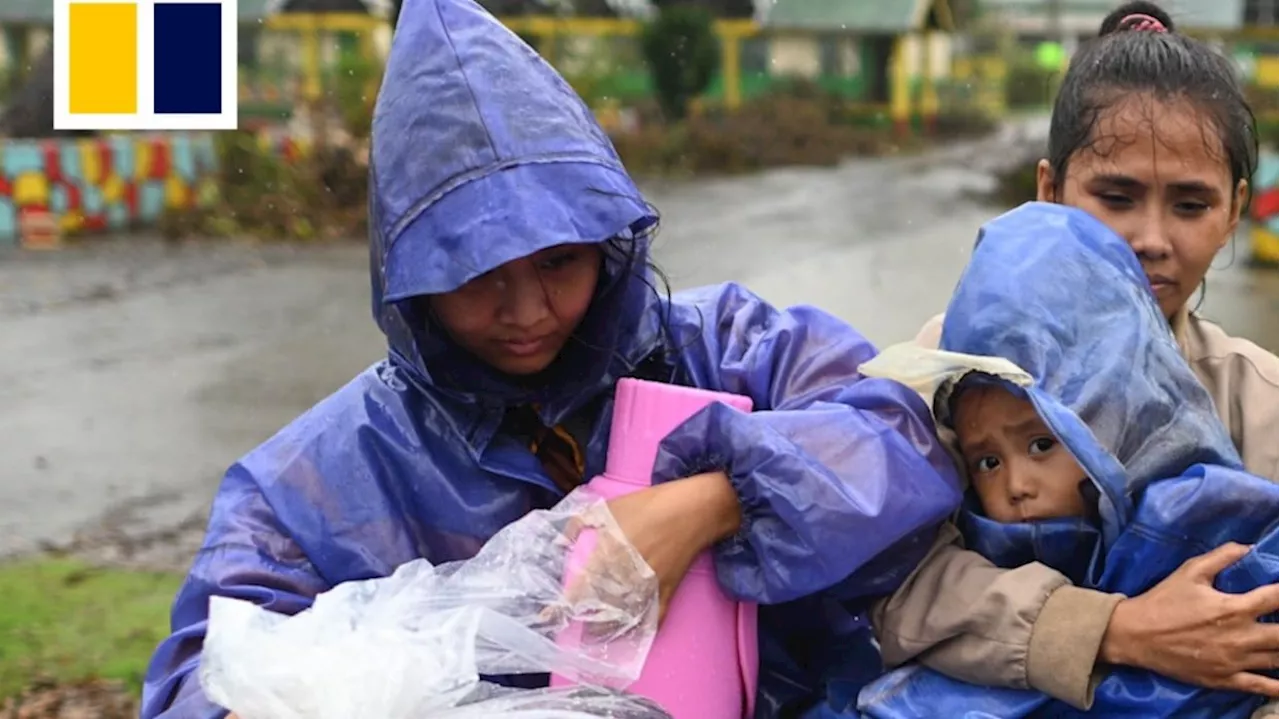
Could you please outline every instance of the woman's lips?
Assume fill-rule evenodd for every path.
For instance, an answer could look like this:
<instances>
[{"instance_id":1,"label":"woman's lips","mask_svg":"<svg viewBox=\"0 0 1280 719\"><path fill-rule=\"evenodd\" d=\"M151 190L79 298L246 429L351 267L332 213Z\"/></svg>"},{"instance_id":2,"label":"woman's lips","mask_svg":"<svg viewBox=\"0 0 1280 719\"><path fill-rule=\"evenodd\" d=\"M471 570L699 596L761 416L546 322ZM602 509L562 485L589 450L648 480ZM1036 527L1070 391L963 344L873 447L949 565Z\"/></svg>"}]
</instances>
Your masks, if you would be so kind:
<instances>
[{"instance_id":1,"label":"woman's lips","mask_svg":"<svg viewBox=\"0 0 1280 719\"><path fill-rule=\"evenodd\" d=\"M1158 294L1170 291L1176 287L1176 282L1171 278L1161 275L1149 275L1148 279L1151 289Z\"/></svg>"},{"instance_id":2,"label":"woman's lips","mask_svg":"<svg viewBox=\"0 0 1280 719\"><path fill-rule=\"evenodd\" d=\"M547 340L547 336L529 339L505 340L500 343L506 352L514 356L523 357L529 357L540 353L545 345Z\"/></svg>"}]
</instances>

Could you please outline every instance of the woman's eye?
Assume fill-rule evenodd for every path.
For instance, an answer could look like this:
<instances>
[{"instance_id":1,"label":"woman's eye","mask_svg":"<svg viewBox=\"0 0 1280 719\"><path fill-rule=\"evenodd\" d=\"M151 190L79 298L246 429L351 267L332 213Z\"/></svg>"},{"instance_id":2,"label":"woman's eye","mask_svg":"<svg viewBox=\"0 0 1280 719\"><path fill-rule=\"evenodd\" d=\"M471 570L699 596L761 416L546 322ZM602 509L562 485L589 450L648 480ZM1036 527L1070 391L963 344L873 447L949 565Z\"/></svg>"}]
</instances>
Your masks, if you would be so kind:
<instances>
[{"instance_id":1,"label":"woman's eye","mask_svg":"<svg viewBox=\"0 0 1280 719\"><path fill-rule=\"evenodd\" d=\"M1032 440L1029 446L1029 454L1043 454L1053 449L1057 443L1053 438L1047 437L1040 437Z\"/></svg>"},{"instance_id":2,"label":"woman's eye","mask_svg":"<svg viewBox=\"0 0 1280 719\"><path fill-rule=\"evenodd\" d=\"M1103 203L1113 207L1127 207L1133 204L1131 197L1116 193L1100 193L1098 196Z\"/></svg>"},{"instance_id":3,"label":"woman's eye","mask_svg":"<svg viewBox=\"0 0 1280 719\"><path fill-rule=\"evenodd\" d=\"M555 255L544 260L541 264L541 269L553 271L560 269L572 264L579 258L577 253L568 252Z\"/></svg>"},{"instance_id":4,"label":"woman's eye","mask_svg":"<svg viewBox=\"0 0 1280 719\"><path fill-rule=\"evenodd\" d=\"M1189 201L1185 202L1180 202L1175 205L1175 210L1181 214L1196 215L1200 214L1208 210L1209 206L1205 203L1201 202L1194 202Z\"/></svg>"}]
</instances>

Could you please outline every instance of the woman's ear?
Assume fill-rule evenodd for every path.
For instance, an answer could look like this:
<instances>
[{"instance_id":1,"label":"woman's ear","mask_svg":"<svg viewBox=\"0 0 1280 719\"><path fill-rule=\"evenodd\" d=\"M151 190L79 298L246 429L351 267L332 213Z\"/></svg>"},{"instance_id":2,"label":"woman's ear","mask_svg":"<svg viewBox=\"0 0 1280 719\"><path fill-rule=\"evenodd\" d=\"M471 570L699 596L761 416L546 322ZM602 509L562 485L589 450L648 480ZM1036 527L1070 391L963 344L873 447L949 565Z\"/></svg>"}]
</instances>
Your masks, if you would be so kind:
<instances>
[{"instance_id":1,"label":"woman's ear","mask_svg":"<svg viewBox=\"0 0 1280 719\"><path fill-rule=\"evenodd\" d=\"M1040 159L1036 168L1036 185L1037 193L1036 200L1042 202L1056 202L1056 190L1054 174L1052 167L1047 159Z\"/></svg>"},{"instance_id":2,"label":"woman's ear","mask_svg":"<svg viewBox=\"0 0 1280 719\"><path fill-rule=\"evenodd\" d=\"M1239 223L1247 201L1249 197L1249 184L1248 180L1242 178L1238 183L1235 189L1235 193L1232 204L1228 228L1220 246L1221 248L1227 244L1238 228Z\"/></svg>"}]
</instances>

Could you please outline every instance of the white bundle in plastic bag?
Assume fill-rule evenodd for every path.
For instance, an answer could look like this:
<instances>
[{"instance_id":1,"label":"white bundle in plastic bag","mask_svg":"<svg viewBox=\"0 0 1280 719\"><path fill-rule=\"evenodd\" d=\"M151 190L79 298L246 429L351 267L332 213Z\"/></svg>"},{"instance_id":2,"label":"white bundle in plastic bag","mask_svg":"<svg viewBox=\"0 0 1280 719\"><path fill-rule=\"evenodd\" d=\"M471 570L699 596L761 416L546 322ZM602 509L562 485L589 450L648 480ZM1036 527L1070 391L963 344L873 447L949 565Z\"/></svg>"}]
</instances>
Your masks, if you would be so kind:
<instances>
[{"instance_id":1,"label":"white bundle in plastic bag","mask_svg":"<svg viewBox=\"0 0 1280 719\"><path fill-rule=\"evenodd\" d=\"M944 401L956 383L970 373L975 372L1003 379L1017 386L1028 387L1034 382L1027 372L1005 358L972 355L922 347L912 341L890 346L868 361L861 364L858 369L863 376L890 379L910 387L931 404L936 403L940 392Z\"/></svg>"},{"instance_id":2,"label":"white bundle in plastic bag","mask_svg":"<svg viewBox=\"0 0 1280 719\"><path fill-rule=\"evenodd\" d=\"M279 615L245 601L213 597L199 676L208 698L245 719L471 719L501 715L553 719L606 716L621 719L654 719L668 716L652 702L617 691L638 678L657 628L658 596L656 576L621 533L603 501L581 488L552 510L534 512L501 530L470 560L435 566L423 559L407 563L389 577L344 584L316 597L312 607L294 616ZM577 534L585 527L598 530L597 568L566 591L563 585L565 563ZM554 673L583 681L584 687L514 691L482 680L481 676ZM584 626L584 641L571 652L558 646L553 638L573 622Z\"/></svg>"}]
</instances>

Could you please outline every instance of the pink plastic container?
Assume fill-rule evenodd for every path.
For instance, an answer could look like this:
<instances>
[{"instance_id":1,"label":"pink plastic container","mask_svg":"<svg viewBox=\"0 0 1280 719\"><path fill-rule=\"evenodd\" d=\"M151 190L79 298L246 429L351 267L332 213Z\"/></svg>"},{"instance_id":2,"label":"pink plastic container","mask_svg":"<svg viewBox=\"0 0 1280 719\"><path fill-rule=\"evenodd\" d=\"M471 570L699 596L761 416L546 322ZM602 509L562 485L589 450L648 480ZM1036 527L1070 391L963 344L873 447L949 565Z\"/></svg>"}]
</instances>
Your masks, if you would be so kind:
<instances>
[{"instance_id":1,"label":"pink plastic container","mask_svg":"<svg viewBox=\"0 0 1280 719\"><path fill-rule=\"evenodd\" d=\"M758 676L757 605L738 602L725 595L718 584L710 552L698 557L674 595L638 680L627 689L657 702L676 719L741 719L752 716ZM631 379L620 379L617 388L605 473L591 480L588 486L609 500L649 486L660 441L687 419L712 402L720 402L747 413L753 408L749 397ZM595 544L594 533L583 532L570 557L566 582L582 571ZM561 638L561 644L575 642L577 634L572 629ZM554 675L551 686L565 686L572 682Z\"/></svg>"}]
</instances>

